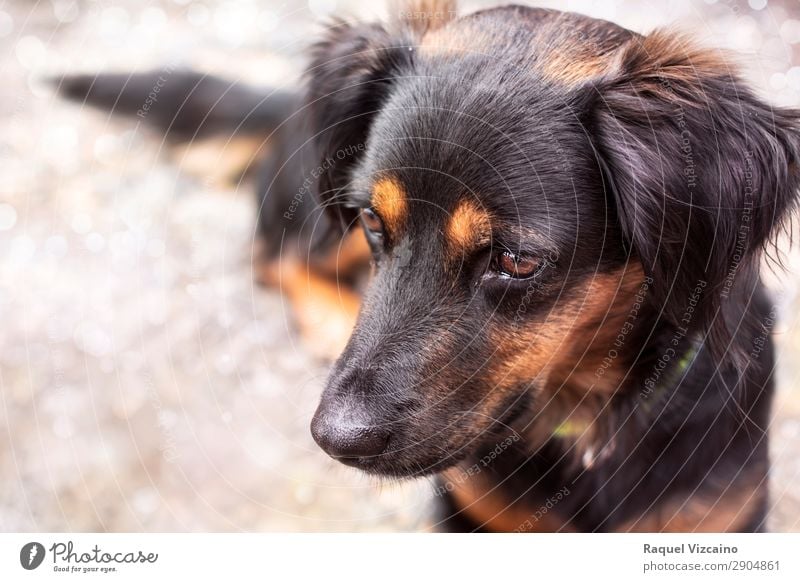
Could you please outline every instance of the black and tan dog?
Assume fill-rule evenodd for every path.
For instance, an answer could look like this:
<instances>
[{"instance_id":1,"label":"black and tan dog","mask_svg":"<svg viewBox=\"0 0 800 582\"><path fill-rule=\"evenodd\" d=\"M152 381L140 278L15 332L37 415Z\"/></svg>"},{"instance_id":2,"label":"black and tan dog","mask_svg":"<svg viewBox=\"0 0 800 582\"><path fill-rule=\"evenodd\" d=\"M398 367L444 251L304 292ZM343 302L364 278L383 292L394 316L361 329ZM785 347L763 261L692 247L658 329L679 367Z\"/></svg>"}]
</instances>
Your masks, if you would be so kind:
<instances>
[{"instance_id":1,"label":"black and tan dog","mask_svg":"<svg viewBox=\"0 0 800 582\"><path fill-rule=\"evenodd\" d=\"M767 512L767 439L774 364L769 329L774 317L759 280L759 258L796 202L800 149L800 112L772 108L753 94L724 55L667 30L641 35L604 21L558 11L512 6L457 17L451 2L402 6L388 25L336 22L313 49L304 96L269 95L191 73L174 73L145 118L180 141L222 131L263 136L269 150L260 170L261 230L266 256L262 273L293 298L300 327L329 346L350 335L332 371L312 424L313 437L330 456L372 474L399 477L439 474L444 528L495 531L759 531ZM64 78L60 90L73 97L136 115L154 84L154 75Z\"/></svg>"}]
</instances>

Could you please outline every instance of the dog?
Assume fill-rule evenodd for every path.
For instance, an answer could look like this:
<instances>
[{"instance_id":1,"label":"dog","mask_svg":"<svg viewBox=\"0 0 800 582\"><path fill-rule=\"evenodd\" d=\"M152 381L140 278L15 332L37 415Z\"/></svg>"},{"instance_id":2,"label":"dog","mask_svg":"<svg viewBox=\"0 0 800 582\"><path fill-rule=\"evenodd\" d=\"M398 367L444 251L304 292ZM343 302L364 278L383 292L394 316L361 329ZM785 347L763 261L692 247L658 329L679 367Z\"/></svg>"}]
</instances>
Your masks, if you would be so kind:
<instances>
[{"instance_id":1,"label":"dog","mask_svg":"<svg viewBox=\"0 0 800 582\"><path fill-rule=\"evenodd\" d=\"M449 531L707 532L764 530L768 506L768 438L774 357L770 331L775 312L758 276L760 260L788 220L797 200L800 111L771 107L751 91L728 56L667 28L643 35L584 15L513 5L458 16L454 2L430 0L402 4L388 23L333 22L312 49L303 89L286 93L260 91L193 72L177 72L162 85L146 116L140 114L158 74L66 76L57 82L64 96L141 118L177 142L217 135L257 135L265 147L249 168L258 173L262 279L290 296L300 331L337 356L310 427L322 450L344 464L387 479L436 475L440 528Z\"/></svg>"}]
</instances>

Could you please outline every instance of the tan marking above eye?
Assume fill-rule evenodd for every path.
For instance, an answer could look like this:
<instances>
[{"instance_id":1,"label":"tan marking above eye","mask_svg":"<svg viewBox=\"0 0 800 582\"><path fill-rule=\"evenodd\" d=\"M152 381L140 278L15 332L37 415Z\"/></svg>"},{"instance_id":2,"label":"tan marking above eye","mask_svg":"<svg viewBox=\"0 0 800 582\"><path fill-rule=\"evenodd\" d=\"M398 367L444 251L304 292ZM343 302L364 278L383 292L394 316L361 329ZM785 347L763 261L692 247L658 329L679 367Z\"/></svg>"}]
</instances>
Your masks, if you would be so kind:
<instances>
[{"instance_id":1,"label":"tan marking above eye","mask_svg":"<svg viewBox=\"0 0 800 582\"><path fill-rule=\"evenodd\" d=\"M407 196L402 186L394 178L381 178L373 187L371 201L372 206L381 218L386 228L391 232L396 234L402 227L408 212L408 201Z\"/></svg>"},{"instance_id":2,"label":"tan marking above eye","mask_svg":"<svg viewBox=\"0 0 800 582\"><path fill-rule=\"evenodd\" d=\"M455 252L468 251L481 244L488 244L491 240L491 222L489 213L475 202L470 200L466 200L459 203L450 215L445 232L448 243Z\"/></svg>"}]
</instances>

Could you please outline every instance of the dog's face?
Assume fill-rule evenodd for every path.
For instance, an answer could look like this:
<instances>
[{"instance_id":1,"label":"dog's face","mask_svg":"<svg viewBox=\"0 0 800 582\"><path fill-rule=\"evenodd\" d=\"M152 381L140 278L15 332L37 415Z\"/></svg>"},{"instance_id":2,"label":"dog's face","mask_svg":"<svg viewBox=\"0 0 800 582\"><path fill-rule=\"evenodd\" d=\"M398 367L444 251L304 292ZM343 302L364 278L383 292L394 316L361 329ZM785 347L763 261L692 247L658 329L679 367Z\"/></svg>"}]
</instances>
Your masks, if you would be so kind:
<instances>
[{"instance_id":1,"label":"dog's face","mask_svg":"<svg viewBox=\"0 0 800 582\"><path fill-rule=\"evenodd\" d=\"M601 179L586 135L580 131L571 111L559 108L558 99L545 99L536 115L508 120L509 111L525 112L529 92L499 92L489 85L467 105L454 100L464 73L433 66L425 77L399 80L395 90L374 121L364 162L353 172L347 203L358 211L357 227L363 228L373 250L375 269L354 334L333 372L314 425L319 441L345 462L376 471L409 474L433 471L454 463L531 406L531 400L560 350L568 351L569 332L588 317L603 315L596 304L598 289L588 294L584 288L620 268L625 258L619 230L608 216ZM476 61L472 73L479 75L481 62Z\"/></svg>"},{"instance_id":2,"label":"dog's face","mask_svg":"<svg viewBox=\"0 0 800 582\"><path fill-rule=\"evenodd\" d=\"M698 72L659 70L667 85L654 78L658 63L646 62L632 44L648 42L613 25L579 17L557 17L541 11L511 8L487 12L440 26L406 30L407 37L394 38L381 27L337 27L319 47L311 74L310 102L328 167L320 188L346 228L363 228L374 254L374 271L354 333L332 372L311 428L319 445L342 462L374 473L402 476L426 474L450 467L521 419L530 419L570 384L584 391L614 391L618 378L593 374L610 348L646 275L671 288L655 292L666 322L683 308L685 296L669 299L673 287L680 293L699 280L716 281L727 268L728 241L711 240L714 217L692 215L680 202L693 195L720 210L713 197L729 197L733 210L720 218L733 223L741 217L742 199L695 176L687 182L684 137L721 112L696 86ZM691 138L693 162L720 168L719 158L742 144L705 144ZM753 224L748 248L756 249L773 227ZM774 180L778 196L793 187L785 169ZM769 128L753 127L753 144L769 138ZM691 244L706 244L697 257L680 258ZM656 37L649 50L675 50ZM706 80L721 83L729 72L711 72ZM719 260L701 272L693 264ZM672 97L682 105L677 109L663 105ZM716 304L708 299L698 309L713 310ZM782 215L788 201L771 204ZM702 316L691 326L703 327Z\"/></svg>"}]
</instances>

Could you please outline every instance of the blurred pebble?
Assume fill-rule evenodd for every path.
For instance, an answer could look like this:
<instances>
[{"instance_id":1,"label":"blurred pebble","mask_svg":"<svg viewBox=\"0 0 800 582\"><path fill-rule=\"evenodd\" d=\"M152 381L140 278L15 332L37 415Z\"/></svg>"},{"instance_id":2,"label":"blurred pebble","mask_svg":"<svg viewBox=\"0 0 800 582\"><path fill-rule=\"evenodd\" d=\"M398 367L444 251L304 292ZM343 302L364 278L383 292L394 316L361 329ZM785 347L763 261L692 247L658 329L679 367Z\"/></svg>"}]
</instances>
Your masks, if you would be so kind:
<instances>
[{"instance_id":1,"label":"blurred pebble","mask_svg":"<svg viewBox=\"0 0 800 582\"><path fill-rule=\"evenodd\" d=\"M232 374L236 369L236 364L229 354L221 354L217 359L215 365L215 369L221 374L226 376Z\"/></svg>"},{"instance_id":2,"label":"blurred pebble","mask_svg":"<svg viewBox=\"0 0 800 582\"><path fill-rule=\"evenodd\" d=\"M187 11L187 20L194 26L200 27L204 25L209 21L210 15L210 11L206 5L200 2L193 2Z\"/></svg>"},{"instance_id":3,"label":"blurred pebble","mask_svg":"<svg viewBox=\"0 0 800 582\"><path fill-rule=\"evenodd\" d=\"M53 8L54 15L57 20L62 23L70 23L75 21L78 17L80 13L80 8L77 0L51 0Z\"/></svg>"},{"instance_id":4,"label":"blurred pebble","mask_svg":"<svg viewBox=\"0 0 800 582\"><path fill-rule=\"evenodd\" d=\"M37 68L41 65L45 57L45 48L41 41L36 37L31 35L26 35L16 42L16 54L18 62L22 67L30 69Z\"/></svg>"},{"instance_id":5,"label":"blurred pebble","mask_svg":"<svg viewBox=\"0 0 800 582\"><path fill-rule=\"evenodd\" d=\"M150 239L147 243L146 251L149 256L153 258L159 258L165 255L166 247L163 240L159 239Z\"/></svg>"},{"instance_id":6,"label":"blurred pebble","mask_svg":"<svg viewBox=\"0 0 800 582\"><path fill-rule=\"evenodd\" d=\"M62 415L57 417L53 423L53 432L57 438L68 439L74 435L74 426L72 422L68 417Z\"/></svg>"},{"instance_id":7,"label":"blurred pebble","mask_svg":"<svg viewBox=\"0 0 800 582\"><path fill-rule=\"evenodd\" d=\"M13 30L13 18L7 13L3 11L0 11L0 38L10 35Z\"/></svg>"},{"instance_id":8,"label":"blurred pebble","mask_svg":"<svg viewBox=\"0 0 800 582\"><path fill-rule=\"evenodd\" d=\"M271 32L278 28L280 21L278 14L271 10L265 10L260 13L258 18L258 22L261 29L265 32Z\"/></svg>"},{"instance_id":9,"label":"blurred pebble","mask_svg":"<svg viewBox=\"0 0 800 582\"><path fill-rule=\"evenodd\" d=\"M136 491L133 496L133 505L135 510L142 515L150 515L159 507L159 496L157 491L152 488L144 488Z\"/></svg>"},{"instance_id":10,"label":"blurred pebble","mask_svg":"<svg viewBox=\"0 0 800 582\"><path fill-rule=\"evenodd\" d=\"M47 238L45 242L45 251L51 256L58 259L63 258L67 255L69 249L69 245L65 237L61 235L52 235Z\"/></svg>"},{"instance_id":11,"label":"blurred pebble","mask_svg":"<svg viewBox=\"0 0 800 582\"><path fill-rule=\"evenodd\" d=\"M294 497L296 501L302 505L309 505L313 503L315 499L315 489L311 486L307 484L299 484L294 490Z\"/></svg>"},{"instance_id":12,"label":"blurred pebble","mask_svg":"<svg viewBox=\"0 0 800 582\"><path fill-rule=\"evenodd\" d=\"M164 11L160 8L151 6L143 10L140 17L140 24L150 32L154 33L165 27L167 23L167 17Z\"/></svg>"},{"instance_id":13,"label":"blurred pebble","mask_svg":"<svg viewBox=\"0 0 800 582\"><path fill-rule=\"evenodd\" d=\"M105 247L105 238L100 234L96 232L92 232L86 235L85 241L85 245L88 250L93 253L99 253L103 251Z\"/></svg>"},{"instance_id":14,"label":"blurred pebble","mask_svg":"<svg viewBox=\"0 0 800 582\"><path fill-rule=\"evenodd\" d=\"M111 350L111 338L108 332L92 321L87 319L79 323L76 327L73 336L76 346L82 351L92 356L99 357L108 354Z\"/></svg>"},{"instance_id":15,"label":"blurred pebble","mask_svg":"<svg viewBox=\"0 0 800 582\"><path fill-rule=\"evenodd\" d=\"M336 10L337 4L337 0L309 0L308 5L310 10L315 17L325 17L331 15Z\"/></svg>"},{"instance_id":16,"label":"blurred pebble","mask_svg":"<svg viewBox=\"0 0 800 582\"><path fill-rule=\"evenodd\" d=\"M12 239L10 251L8 258L12 264L23 264L28 262L34 257L37 246L36 241L30 236L22 234L17 236Z\"/></svg>"},{"instance_id":17,"label":"blurred pebble","mask_svg":"<svg viewBox=\"0 0 800 582\"><path fill-rule=\"evenodd\" d=\"M87 234L91 230L92 226L92 219L88 214L84 213L76 213L73 217L70 224L72 229L75 233L83 235Z\"/></svg>"},{"instance_id":18,"label":"blurred pebble","mask_svg":"<svg viewBox=\"0 0 800 582\"><path fill-rule=\"evenodd\" d=\"M4 231L12 229L17 221L17 213L15 209L11 204L5 203L0 203L0 231Z\"/></svg>"}]
</instances>

